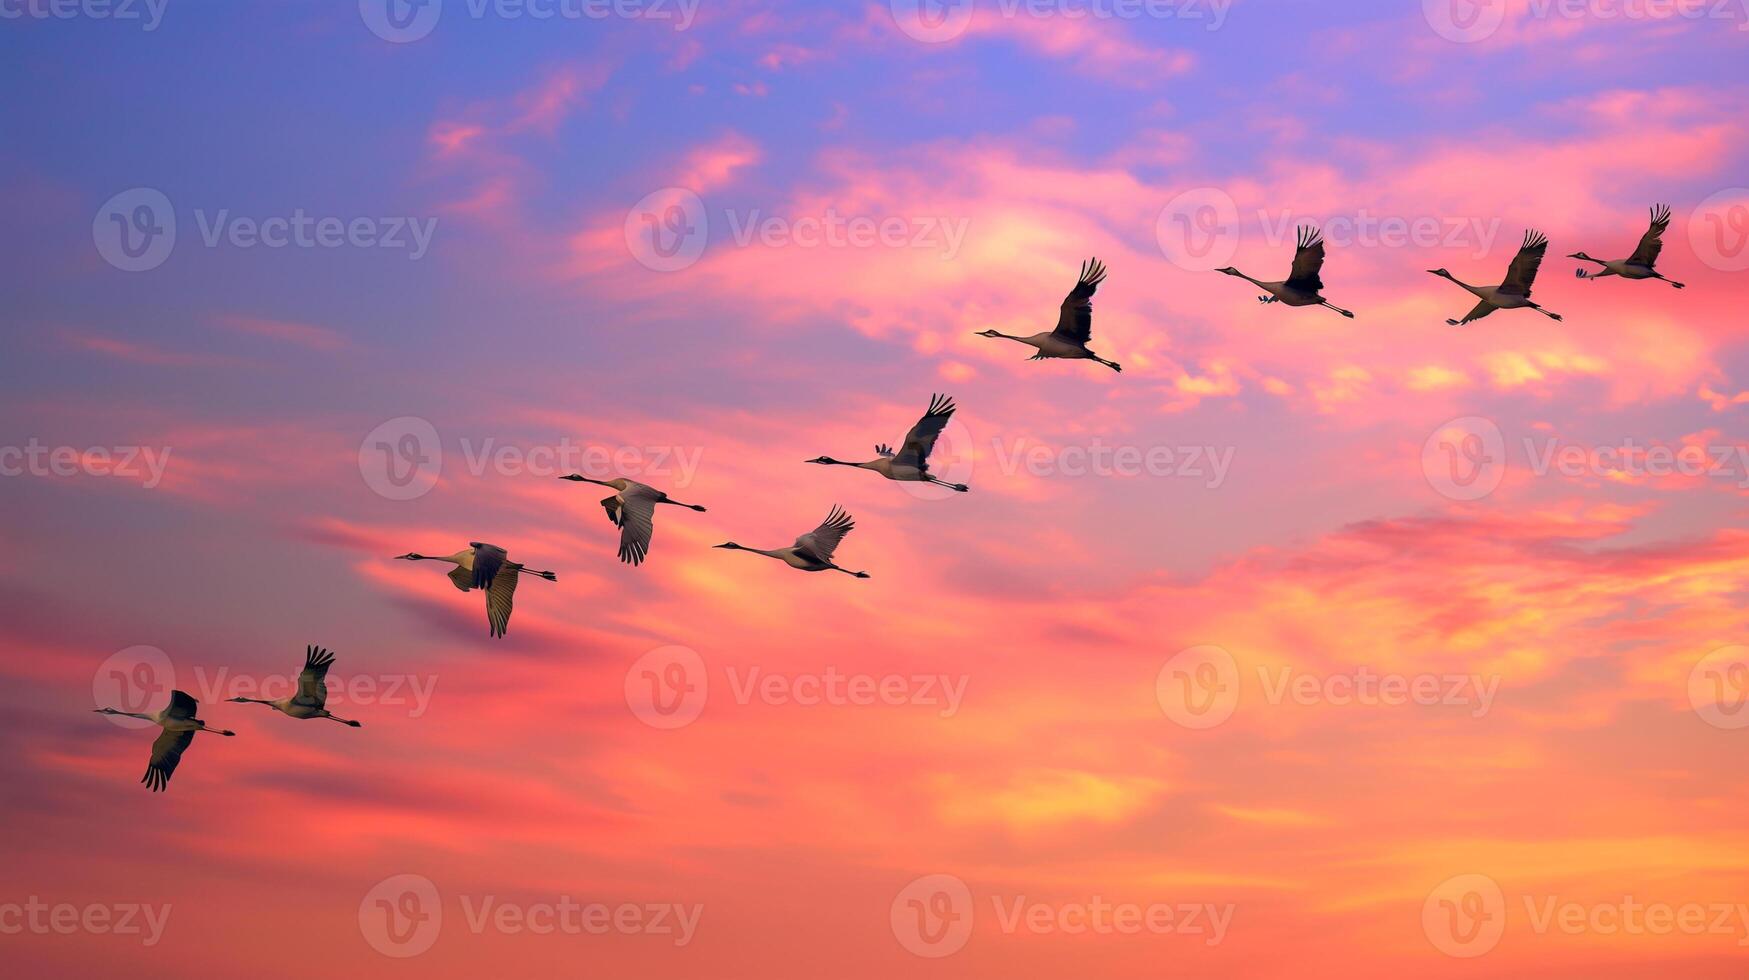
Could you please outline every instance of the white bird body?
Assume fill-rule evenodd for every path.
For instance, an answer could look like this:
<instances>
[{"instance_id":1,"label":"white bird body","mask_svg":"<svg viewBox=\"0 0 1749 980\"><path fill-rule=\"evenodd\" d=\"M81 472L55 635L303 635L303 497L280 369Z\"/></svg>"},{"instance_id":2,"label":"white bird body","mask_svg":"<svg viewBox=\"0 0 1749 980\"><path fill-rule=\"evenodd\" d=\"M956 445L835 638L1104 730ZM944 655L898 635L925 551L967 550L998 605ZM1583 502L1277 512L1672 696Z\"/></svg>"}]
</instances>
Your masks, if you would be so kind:
<instances>
[{"instance_id":1,"label":"white bird body","mask_svg":"<svg viewBox=\"0 0 1749 980\"><path fill-rule=\"evenodd\" d=\"M111 708L95 709L97 713L127 716L151 722L164 729L154 741L147 771L140 782L155 792L164 790L196 732L205 731L225 736L235 736L233 731L209 728L204 721L197 718L198 702L191 696L179 690L172 690L169 704L158 712L148 713L126 712Z\"/></svg>"},{"instance_id":2,"label":"white bird body","mask_svg":"<svg viewBox=\"0 0 1749 980\"><path fill-rule=\"evenodd\" d=\"M1602 266L1602 271L1585 274L1579 278L1591 279L1611 275L1634 280L1658 278L1664 278L1651 267L1637 264L1627 260L1593 260Z\"/></svg>"},{"instance_id":3,"label":"white bird body","mask_svg":"<svg viewBox=\"0 0 1749 980\"><path fill-rule=\"evenodd\" d=\"M1673 287L1679 289L1685 288L1685 284L1669 279L1655 270L1655 265L1663 247L1662 236L1669 224L1671 215L1668 205L1657 205L1650 209L1650 224L1632 256L1621 260L1604 260L1595 258L1581 251L1567 257L1597 264L1601 267L1601 271L1589 272L1583 269L1575 270L1576 277L1582 279L1596 279L1609 276L1615 276L1631 280L1659 279L1667 282Z\"/></svg>"},{"instance_id":4,"label":"white bird body","mask_svg":"<svg viewBox=\"0 0 1749 980\"><path fill-rule=\"evenodd\" d=\"M1462 282L1445 269L1427 270L1432 274L1442 277L1460 286L1478 298L1479 303L1460 320L1448 318L1447 323L1454 326L1466 324L1491 314L1496 309L1532 309L1556 321L1562 320L1561 316L1545 309L1530 299L1531 291L1548 244L1548 239L1537 231L1527 231L1522 244L1509 267L1505 281L1496 286L1478 286Z\"/></svg>"},{"instance_id":5,"label":"white bird body","mask_svg":"<svg viewBox=\"0 0 1749 980\"><path fill-rule=\"evenodd\" d=\"M885 444L876 445L877 458L863 462L844 462L823 455L806 462L827 465L842 465L871 470L892 481L933 483L961 492L969 490L966 485L953 483L938 478L929 470L928 459L940 435L957 409L950 396L934 395L931 400L928 411L910 430L899 451L895 452Z\"/></svg>"},{"instance_id":6,"label":"white bird body","mask_svg":"<svg viewBox=\"0 0 1749 980\"><path fill-rule=\"evenodd\" d=\"M1077 282L1060 304L1058 324L1054 330L1027 336L1009 335L993 329L975 332L979 336L1007 339L1031 346L1038 351L1030 360L1047 359L1090 359L1121 373L1121 366L1096 354L1087 346L1091 342L1092 298L1098 286L1107 276L1106 268L1096 258L1083 263Z\"/></svg>"},{"instance_id":7,"label":"white bird body","mask_svg":"<svg viewBox=\"0 0 1749 980\"><path fill-rule=\"evenodd\" d=\"M300 674L297 694L285 698L270 700L235 697L228 699L233 702L264 704L289 717L301 719L326 718L354 727L361 727L360 722L339 718L326 709L327 686L325 680L327 672L334 660L333 654L319 647L307 646L304 668Z\"/></svg>"},{"instance_id":8,"label":"white bird body","mask_svg":"<svg viewBox=\"0 0 1749 980\"><path fill-rule=\"evenodd\" d=\"M859 578L870 578L867 572L853 572L836 565L833 560L837 546L855 526L853 518L835 505L825 521L814 530L798 537L791 547L770 550L750 548L730 541L713 547L746 551L777 559L796 569L811 572L834 570Z\"/></svg>"},{"instance_id":9,"label":"white bird body","mask_svg":"<svg viewBox=\"0 0 1749 980\"><path fill-rule=\"evenodd\" d=\"M1298 228L1296 252L1289 279L1282 281L1263 281L1255 279L1232 267L1223 268L1216 271L1244 279L1269 294L1258 298L1263 303L1278 303L1291 307L1325 306L1348 318L1355 317L1352 312L1334 305L1322 296L1321 291L1324 287L1320 274L1325 258L1325 245L1320 232L1314 226L1306 225Z\"/></svg>"},{"instance_id":10,"label":"white bird body","mask_svg":"<svg viewBox=\"0 0 1749 980\"><path fill-rule=\"evenodd\" d=\"M395 557L401 560L419 561L424 560L447 562L458 566L447 575L459 591L485 590L490 636L501 639L505 634L513 606L513 597L521 572L526 571L548 581L556 581L556 573L530 569L519 563L509 561L505 549L484 542L471 542L469 549L446 556L426 556L414 552Z\"/></svg>"},{"instance_id":11,"label":"white bird body","mask_svg":"<svg viewBox=\"0 0 1749 980\"><path fill-rule=\"evenodd\" d=\"M614 489L616 493L600 501L610 521L622 530L618 556L622 562L636 566L642 563L647 556L653 533L654 512L658 504L671 504L704 513L706 507L674 501L665 492L639 482L624 478L597 480L576 473L560 478L575 482L588 482Z\"/></svg>"}]
</instances>

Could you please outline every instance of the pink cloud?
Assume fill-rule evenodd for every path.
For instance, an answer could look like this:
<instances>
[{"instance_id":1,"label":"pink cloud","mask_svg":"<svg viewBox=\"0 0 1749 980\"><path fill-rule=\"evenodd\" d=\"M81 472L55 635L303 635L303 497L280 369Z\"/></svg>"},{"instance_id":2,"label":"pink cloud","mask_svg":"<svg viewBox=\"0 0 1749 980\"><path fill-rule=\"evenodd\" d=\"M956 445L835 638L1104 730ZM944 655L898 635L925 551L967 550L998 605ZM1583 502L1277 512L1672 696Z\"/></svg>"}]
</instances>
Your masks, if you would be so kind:
<instances>
[{"instance_id":1,"label":"pink cloud","mask_svg":"<svg viewBox=\"0 0 1749 980\"><path fill-rule=\"evenodd\" d=\"M325 352L337 351L351 346L350 340L342 334L329 328L310 324L243 315L223 315L214 319L223 328L241 333L263 337Z\"/></svg>"}]
</instances>

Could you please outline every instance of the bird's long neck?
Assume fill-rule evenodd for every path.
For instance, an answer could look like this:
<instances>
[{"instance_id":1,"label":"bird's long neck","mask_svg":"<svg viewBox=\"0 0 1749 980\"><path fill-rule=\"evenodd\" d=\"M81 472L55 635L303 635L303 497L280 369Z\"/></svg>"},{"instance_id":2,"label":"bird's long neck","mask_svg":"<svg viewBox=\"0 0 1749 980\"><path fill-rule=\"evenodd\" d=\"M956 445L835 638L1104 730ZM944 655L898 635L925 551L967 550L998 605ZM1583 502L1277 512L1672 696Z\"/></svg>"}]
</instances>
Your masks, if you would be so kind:
<instances>
[{"instance_id":1,"label":"bird's long neck","mask_svg":"<svg viewBox=\"0 0 1749 980\"><path fill-rule=\"evenodd\" d=\"M1247 281L1261 288L1267 288L1267 284L1235 269L1234 274Z\"/></svg>"}]
</instances>

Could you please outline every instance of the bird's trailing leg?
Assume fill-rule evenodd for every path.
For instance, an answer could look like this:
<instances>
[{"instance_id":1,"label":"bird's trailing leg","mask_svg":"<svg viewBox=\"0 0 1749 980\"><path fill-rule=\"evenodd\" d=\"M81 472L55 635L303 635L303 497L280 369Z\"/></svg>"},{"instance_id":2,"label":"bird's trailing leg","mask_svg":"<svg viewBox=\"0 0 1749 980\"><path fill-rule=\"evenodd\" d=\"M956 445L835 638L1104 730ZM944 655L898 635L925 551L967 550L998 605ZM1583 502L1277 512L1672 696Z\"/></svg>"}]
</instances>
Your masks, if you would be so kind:
<instances>
[{"instance_id":1,"label":"bird's trailing leg","mask_svg":"<svg viewBox=\"0 0 1749 980\"><path fill-rule=\"evenodd\" d=\"M353 727L362 727L360 722L341 718L325 711L321 717L323 717Z\"/></svg>"},{"instance_id":2,"label":"bird's trailing leg","mask_svg":"<svg viewBox=\"0 0 1749 980\"><path fill-rule=\"evenodd\" d=\"M1545 309L1539 305L1532 304L1531 308L1544 315L1558 322L1562 321L1563 317L1558 314L1552 312Z\"/></svg>"},{"instance_id":3,"label":"bird's trailing leg","mask_svg":"<svg viewBox=\"0 0 1749 980\"><path fill-rule=\"evenodd\" d=\"M1670 279L1660 274L1655 274L1656 278L1666 282L1674 288L1679 289L1685 288L1685 284Z\"/></svg>"},{"instance_id":4,"label":"bird's trailing leg","mask_svg":"<svg viewBox=\"0 0 1749 980\"><path fill-rule=\"evenodd\" d=\"M834 570L839 571L860 579L866 579L871 577L868 573L860 571L854 572L835 565L829 566Z\"/></svg>"},{"instance_id":5,"label":"bird's trailing leg","mask_svg":"<svg viewBox=\"0 0 1749 980\"><path fill-rule=\"evenodd\" d=\"M678 501L670 499L665 499L659 502L688 508L698 512L705 512L706 508L699 505L688 504Z\"/></svg>"},{"instance_id":6,"label":"bird's trailing leg","mask_svg":"<svg viewBox=\"0 0 1749 980\"><path fill-rule=\"evenodd\" d=\"M928 476L926 481L939 485L944 486L959 492L965 492L969 491L969 487L964 484L951 483L933 476Z\"/></svg>"},{"instance_id":7,"label":"bird's trailing leg","mask_svg":"<svg viewBox=\"0 0 1749 980\"><path fill-rule=\"evenodd\" d=\"M1354 313L1338 307L1326 300L1321 300L1320 305L1331 309L1348 318L1354 318Z\"/></svg>"}]
</instances>

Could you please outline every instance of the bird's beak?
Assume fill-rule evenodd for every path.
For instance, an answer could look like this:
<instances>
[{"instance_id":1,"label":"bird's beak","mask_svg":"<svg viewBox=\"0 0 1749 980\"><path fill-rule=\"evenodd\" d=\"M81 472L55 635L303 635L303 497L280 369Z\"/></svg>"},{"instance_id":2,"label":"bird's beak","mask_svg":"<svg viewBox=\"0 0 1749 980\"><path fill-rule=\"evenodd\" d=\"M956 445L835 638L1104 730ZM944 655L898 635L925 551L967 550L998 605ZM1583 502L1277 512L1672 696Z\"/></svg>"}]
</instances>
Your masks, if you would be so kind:
<instances>
[{"instance_id":1,"label":"bird's beak","mask_svg":"<svg viewBox=\"0 0 1749 980\"><path fill-rule=\"evenodd\" d=\"M1567 258L1577 259L1581 259L1582 255L1579 253L1568 254Z\"/></svg>"}]
</instances>

